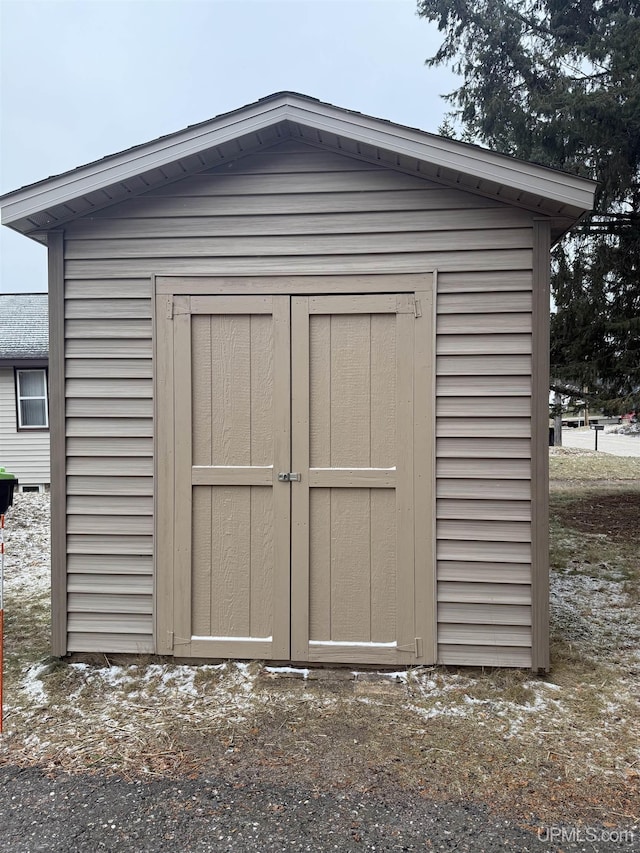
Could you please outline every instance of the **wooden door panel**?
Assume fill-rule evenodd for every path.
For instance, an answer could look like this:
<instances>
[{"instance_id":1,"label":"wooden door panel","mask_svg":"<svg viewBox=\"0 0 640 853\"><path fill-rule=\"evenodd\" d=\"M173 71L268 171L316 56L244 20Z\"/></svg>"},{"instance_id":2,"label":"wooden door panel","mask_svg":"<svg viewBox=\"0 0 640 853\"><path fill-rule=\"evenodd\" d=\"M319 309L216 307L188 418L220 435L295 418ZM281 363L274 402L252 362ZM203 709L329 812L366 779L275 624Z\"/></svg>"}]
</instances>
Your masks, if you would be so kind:
<instances>
[{"instance_id":1,"label":"wooden door panel","mask_svg":"<svg viewBox=\"0 0 640 853\"><path fill-rule=\"evenodd\" d=\"M176 446L180 446L180 469L176 463L176 513L182 505L174 531L176 558L174 593L178 651L186 656L289 658L289 578L290 499L288 489L276 480L278 471L290 469L289 297L185 297L175 318L174 362L183 382L175 387Z\"/></svg>"},{"instance_id":2,"label":"wooden door panel","mask_svg":"<svg viewBox=\"0 0 640 853\"><path fill-rule=\"evenodd\" d=\"M341 532L331 522L340 510L340 489L310 488L310 501L309 553L310 557L309 638L331 637L332 617L334 630L338 628L335 617L342 618L341 608L347 601L337 584L338 573L332 571L332 558L338 562L341 558L346 559L344 566L349 569L351 556L342 557L341 539L333 536L340 533L349 535L348 525L356 520L352 517L344 516L340 522ZM363 586L368 587L368 599L370 603L370 613L365 615L370 621L370 637L372 642L384 642L394 637L396 621L395 596L395 573L389 571L396 563L395 515L395 494L393 490L363 489L354 494L356 507L360 498L370 502L369 515L361 529L362 537L366 537L363 543L363 554L368 562L364 563ZM352 626L348 620L345 636L351 634ZM332 594L338 596L338 601L332 604ZM351 547L355 550L355 540Z\"/></svg>"},{"instance_id":3,"label":"wooden door panel","mask_svg":"<svg viewBox=\"0 0 640 853\"><path fill-rule=\"evenodd\" d=\"M330 662L409 663L423 660L416 640L413 481L414 300L409 295L293 297L292 301L293 357L293 466L303 479L293 485L292 582L292 654L296 658Z\"/></svg>"},{"instance_id":4,"label":"wooden door panel","mask_svg":"<svg viewBox=\"0 0 640 853\"><path fill-rule=\"evenodd\" d=\"M371 421L370 380L370 316L361 314L329 315L330 324L329 333L330 349L328 362L320 366L329 373L330 392L329 407L329 443L330 452L327 468L370 468L370 448L369 441ZM310 395L312 400L315 392L314 381L315 375L310 373ZM316 360L313 347L309 355L312 363ZM312 456L311 467L320 467ZM310 322L312 328L317 318L311 315ZM388 314L385 319L392 319Z\"/></svg>"},{"instance_id":5,"label":"wooden door panel","mask_svg":"<svg viewBox=\"0 0 640 853\"><path fill-rule=\"evenodd\" d=\"M273 541L273 489L262 487L231 486L215 488L200 487L193 490L192 635L204 638L254 637L263 638L272 635L273 573L274 564Z\"/></svg>"}]
</instances>

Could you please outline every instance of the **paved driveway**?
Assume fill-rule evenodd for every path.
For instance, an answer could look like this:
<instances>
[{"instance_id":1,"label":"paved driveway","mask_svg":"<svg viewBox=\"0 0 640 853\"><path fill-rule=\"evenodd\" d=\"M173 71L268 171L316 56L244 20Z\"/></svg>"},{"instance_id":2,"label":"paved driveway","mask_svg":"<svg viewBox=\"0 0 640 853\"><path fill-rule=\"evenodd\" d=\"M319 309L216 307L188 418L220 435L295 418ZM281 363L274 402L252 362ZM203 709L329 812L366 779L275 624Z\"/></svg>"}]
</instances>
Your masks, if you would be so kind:
<instances>
[{"instance_id":1,"label":"paved driveway","mask_svg":"<svg viewBox=\"0 0 640 853\"><path fill-rule=\"evenodd\" d=\"M630 853L638 836L635 829L613 830L602 827L568 827L559 848L554 841L561 838L561 826L521 827L518 820L491 814L487 808L473 804L433 802L419 792L407 790L377 790L378 780L374 778L368 793L347 789L324 791L302 787L215 778L165 779L144 783L98 773L66 775L9 766L0 768L0 851L10 853L161 853L168 850L184 853L335 853L364 853L368 851L436 851L464 853L571 853Z\"/></svg>"},{"instance_id":2,"label":"paved driveway","mask_svg":"<svg viewBox=\"0 0 640 853\"><path fill-rule=\"evenodd\" d=\"M640 457L640 435L630 436L620 435L608 432L606 428L598 433L598 451L602 451L613 455L627 457ZM563 446L594 450L595 446L595 430L583 428L564 428L562 434Z\"/></svg>"}]
</instances>

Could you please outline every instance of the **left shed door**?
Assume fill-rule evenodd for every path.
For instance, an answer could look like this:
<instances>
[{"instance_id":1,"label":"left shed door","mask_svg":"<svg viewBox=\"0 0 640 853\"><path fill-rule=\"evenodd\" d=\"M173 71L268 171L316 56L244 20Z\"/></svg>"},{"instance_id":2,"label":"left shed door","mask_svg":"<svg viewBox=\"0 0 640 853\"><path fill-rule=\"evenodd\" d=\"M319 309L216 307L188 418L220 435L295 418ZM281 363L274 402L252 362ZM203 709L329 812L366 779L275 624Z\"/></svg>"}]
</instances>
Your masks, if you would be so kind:
<instances>
[{"instance_id":1,"label":"left shed door","mask_svg":"<svg viewBox=\"0 0 640 853\"><path fill-rule=\"evenodd\" d=\"M157 306L158 470L161 500L171 501L158 515L173 522L158 531L159 560L165 569L158 574L158 651L188 657L290 658L290 489L274 488L278 472L290 470L290 313L288 296L159 296Z\"/></svg>"}]
</instances>

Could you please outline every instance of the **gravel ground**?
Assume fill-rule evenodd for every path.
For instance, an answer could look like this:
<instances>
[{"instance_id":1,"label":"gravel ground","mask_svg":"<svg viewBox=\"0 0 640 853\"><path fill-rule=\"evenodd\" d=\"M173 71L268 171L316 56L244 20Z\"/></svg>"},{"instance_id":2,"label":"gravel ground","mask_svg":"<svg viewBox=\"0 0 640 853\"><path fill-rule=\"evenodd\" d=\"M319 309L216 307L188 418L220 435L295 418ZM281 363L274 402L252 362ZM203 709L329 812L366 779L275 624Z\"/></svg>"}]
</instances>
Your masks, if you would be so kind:
<instances>
[{"instance_id":1,"label":"gravel ground","mask_svg":"<svg viewBox=\"0 0 640 853\"><path fill-rule=\"evenodd\" d=\"M544 851L592 851L600 853L640 849L640 833L596 827L564 827L546 827L528 830L490 816L487 810L477 806L429 802L405 791L370 794L351 792L313 792L296 787L260 786L212 778L179 781L131 782L118 777L63 775L49 777L34 769L19 770L7 767L0 769L0 849L16 853L94 851L230 851L426 851Z\"/></svg>"}]
</instances>

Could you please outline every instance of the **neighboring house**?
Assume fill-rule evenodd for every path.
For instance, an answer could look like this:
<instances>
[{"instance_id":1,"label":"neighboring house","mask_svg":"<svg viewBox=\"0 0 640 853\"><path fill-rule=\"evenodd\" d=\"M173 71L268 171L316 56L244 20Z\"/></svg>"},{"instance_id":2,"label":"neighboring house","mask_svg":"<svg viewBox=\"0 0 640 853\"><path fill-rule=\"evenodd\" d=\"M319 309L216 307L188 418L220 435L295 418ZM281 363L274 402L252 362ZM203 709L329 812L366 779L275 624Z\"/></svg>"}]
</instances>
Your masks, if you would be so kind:
<instances>
[{"instance_id":1,"label":"neighboring house","mask_svg":"<svg viewBox=\"0 0 640 853\"><path fill-rule=\"evenodd\" d=\"M590 181L286 92L3 196L3 223L49 247L52 460L52 614L54 651L150 652L194 659L230 657L402 666L432 663L548 668L548 348L550 248L592 205L596 185Z\"/></svg>"},{"instance_id":2,"label":"neighboring house","mask_svg":"<svg viewBox=\"0 0 640 853\"><path fill-rule=\"evenodd\" d=\"M48 360L48 310L46 293L19 293L15 294L0 294L0 465L17 477L21 491L33 491L48 488L50 480L50 449L47 370Z\"/></svg>"}]
</instances>

